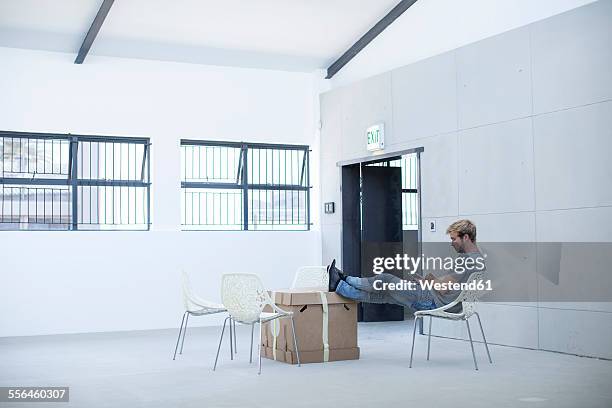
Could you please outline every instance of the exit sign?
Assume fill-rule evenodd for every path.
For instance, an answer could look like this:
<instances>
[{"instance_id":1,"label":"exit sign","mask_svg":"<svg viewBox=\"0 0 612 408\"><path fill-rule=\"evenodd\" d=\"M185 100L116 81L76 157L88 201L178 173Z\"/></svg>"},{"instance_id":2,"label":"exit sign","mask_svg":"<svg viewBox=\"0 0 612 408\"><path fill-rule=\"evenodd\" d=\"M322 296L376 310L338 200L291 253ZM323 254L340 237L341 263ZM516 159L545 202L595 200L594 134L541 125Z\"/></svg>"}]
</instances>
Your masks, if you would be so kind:
<instances>
[{"instance_id":1,"label":"exit sign","mask_svg":"<svg viewBox=\"0 0 612 408\"><path fill-rule=\"evenodd\" d=\"M367 138L367 151L376 151L384 149L384 124L382 123L378 124L372 126L368 128L366 132Z\"/></svg>"}]
</instances>

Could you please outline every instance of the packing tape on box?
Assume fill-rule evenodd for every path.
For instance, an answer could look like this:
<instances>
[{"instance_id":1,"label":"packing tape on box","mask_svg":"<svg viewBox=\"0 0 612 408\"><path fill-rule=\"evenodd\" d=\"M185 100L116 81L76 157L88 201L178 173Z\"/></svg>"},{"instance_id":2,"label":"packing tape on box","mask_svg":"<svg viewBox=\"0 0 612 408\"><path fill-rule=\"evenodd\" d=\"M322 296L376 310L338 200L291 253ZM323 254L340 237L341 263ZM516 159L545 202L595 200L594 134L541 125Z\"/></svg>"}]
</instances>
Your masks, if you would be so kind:
<instances>
[{"instance_id":1,"label":"packing tape on box","mask_svg":"<svg viewBox=\"0 0 612 408\"><path fill-rule=\"evenodd\" d=\"M278 326L278 320L274 319L272 322L271 328L273 336L273 359L277 361L277 340L280 329Z\"/></svg>"},{"instance_id":2,"label":"packing tape on box","mask_svg":"<svg viewBox=\"0 0 612 408\"><path fill-rule=\"evenodd\" d=\"M277 339L280 332L280 326L277 319L275 319L271 322L270 326L270 330L273 337L273 343L272 347L273 359L277 361ZM273 290L271 293L272 300L275 304L275 293Z\"/></svg>"},{"instance_id":3,"label":"packing tape on box","mask_svg":"<svg viewBox=\"0 0 612 408\"><path fill-rule=\"evenodd\" d=\"M321 299L323 312L322 321L322 331L323 353L323 361L328 363L329 359L329 353L328 332L329 318L328 305L326 296L326 292L319 291Z\"/></svg>"}]
</instances>

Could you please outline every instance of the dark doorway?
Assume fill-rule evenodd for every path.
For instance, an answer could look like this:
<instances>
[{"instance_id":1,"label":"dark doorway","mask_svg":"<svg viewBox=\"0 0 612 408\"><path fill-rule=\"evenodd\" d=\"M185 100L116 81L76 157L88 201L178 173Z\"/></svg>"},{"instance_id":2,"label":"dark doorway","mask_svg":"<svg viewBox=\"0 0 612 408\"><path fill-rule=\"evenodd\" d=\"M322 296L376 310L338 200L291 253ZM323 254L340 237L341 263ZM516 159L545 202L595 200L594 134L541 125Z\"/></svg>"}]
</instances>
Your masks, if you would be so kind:
<instances>
[{"instance_id":1,"label":"dark doorway","mask_svg":"<svg viewBox=\"0 0 612 408\"><path fill-rule=\"evenodd\" d=\"M342 236L342 266L344 271L352 276L365 277L373 276L372 265L374 257L393 257L397 254L415 251L418 238L416 205L418 205L416 172L418 165L418 155L411 155L408 160L404 157L392 157L374 162L369 162L346 165L342 167L342 219L343 223ZM404 306L361 303L359 307L359 320L368 322L377 321L392 321L404 319Z\"/></svg>"}]
</instances>

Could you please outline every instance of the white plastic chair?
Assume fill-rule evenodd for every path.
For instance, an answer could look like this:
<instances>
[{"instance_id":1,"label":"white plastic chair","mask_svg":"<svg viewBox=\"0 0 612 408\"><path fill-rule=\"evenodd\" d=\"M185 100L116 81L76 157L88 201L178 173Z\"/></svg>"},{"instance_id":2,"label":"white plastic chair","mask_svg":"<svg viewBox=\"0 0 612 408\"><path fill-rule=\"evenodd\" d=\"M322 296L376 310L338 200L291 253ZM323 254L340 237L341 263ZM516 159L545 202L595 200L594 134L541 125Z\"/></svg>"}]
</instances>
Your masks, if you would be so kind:
<instances>
[{"instance_id":1,"label":"white plastic chair","mask_svg":"<svg viewBox=\"0 0 612 408\"><path fill-rule=\"evenodd\" d=\"M329 279L329 275L326 266L307 266L297 269L291 288L303 288L328 287Z\"/></svg>"},{"instance_id":2,"label":"white plastic chair","mask_svg":"<svg viewBox=\"0 0 612 408\"><path fill-rule=\"evenodd\" d=\"M295 335L295 331L293 313L279 308L273 302L258 276L253 274L224 274L222 280L222 301L230 316L225 319L222 330L217 353L213 370L216 369L219 353L223 338L226 323L228 319L232 319L233 321L251 326L251 336L250 363L252 363L253 333L255 324L259 322L259 367L258 374L261 374L261 344L262 324L279 318L290 318L298 364L300 366L300 360L297 339ZM274 312L263 312L265 305L270 305Z\"/></svg>"},{"instance_id":3,"label":"white plastic chair","mask_svg":"<svg viewBox=\"0 0 612 408\"><path fill-rule=\"evenodd\" d=\"M440 318L450 320L459 321L464 320L467 326L471 349L474 361L475 369L478 370L470 328L468 319L475 314L477 318L483 338L490 364L492 361L488 346L479 315L476 311L476 303L481 293L477 290L463 290L455 300L447 305L435 309L418 311L414 313L415 319L413 333L413 340L410 361L410 369L412 366L416 329L419 318L423 319L426 315L430 317L429 326L427 356L427 360L429 360L430 352L431 335L432 317ZM480 281L484 276L482 272L473 272L470 276L467 282ZM458 313L447 312L448 310L459 304L462 304L462 311Z\"/></svg>"},{"instance_id":4,"label":"white plastic chair","mask_svg":"<svg viewBox=\"0 0 612 408\"><path fill-rule=\"evenodd\" d=\"M193 294L188 274L184 271L182 271L182 292L185 311L183 315L173 358L175 360L178 348L179 342L181 343L180 352L179 354L182 354L187 327L188 320L190 315L197 316L201 316L227 312L226 308L221 304L211 302L202 299ZM231 357L233 360L233 348L236 346L235 339L230 330L230 351ZM233 347L231 340L233 336L234 342Z\"/></svg>"}]
</instances>

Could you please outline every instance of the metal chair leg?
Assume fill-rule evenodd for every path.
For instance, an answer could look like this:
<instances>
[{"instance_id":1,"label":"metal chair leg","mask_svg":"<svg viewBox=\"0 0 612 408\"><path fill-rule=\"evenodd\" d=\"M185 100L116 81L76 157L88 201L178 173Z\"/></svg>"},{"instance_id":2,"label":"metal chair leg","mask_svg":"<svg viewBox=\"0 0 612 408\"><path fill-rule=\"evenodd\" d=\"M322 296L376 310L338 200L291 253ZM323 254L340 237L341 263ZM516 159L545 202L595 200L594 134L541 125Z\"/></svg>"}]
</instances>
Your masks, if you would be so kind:
<instances>
[{"instance_id":1,"label":"metal chair leg","mask_svg":"<svg viewBox=\"0 0 612 408\"><path fill-rule=\"evenodd\" d=\"M175 360L179 342L181 338L181 335L183 330L183 326L185 321L185 317L187 313L186 311L183 315L181 322L180 329L179 327L179 332L175 348L174 357L173 355L173 360Z\"/></svg>"},{"instance_id":2,"label":"metal chair leg","mask_svg":"<svg viewBox=\"0 0 612 408\"><path fill-rule=\"evenodd\" d=\"M415 317L414 325L413 330L412 346L410 360L409 368L413 367L412 366L413 357L415 338L417 325L419 318L420 317Z\"/></svg>"},{"instance_id":3,"label":"metal chair leg","mask_svg":"<svg viewBox=\"0 0 612 408\"><path fill-rule=\"evenodd\" d=\"M259 345L258 349L259 349L258 353L259 357L259 362L258 375L262 374L261 373L261 350L262 346L261 342L262 332L262 323L260 319L259 321L259 339L258 343Z\"/></svg>"},{"instance_id":4,"label":"metal chair leg","mask_svg":"<svg viewBox=\"0 0 612 408\"><path fill-rule=\"evenodd\" d=\"M475 369L478 370L478 368L474 350L473 342L470 329L469 322L466 318L465 322L466 321L468 332L470 343L471 348L475 366Z\"/></svg>"},{"instance_id":5,"label":"metal chair leg","mask_svg":"<svg viewBox=\"0 0 612 408\"><path fill-rule=\"evenodd\" d=\"M230 317L226 317L224 321L224 322L220 338L217 352L213 369L213 371L215 371L217 364L218 359L221 346L223 338L225 328L227 321L229 318Z\"/></svg>"},{"instance_id":6,"label":"metal chair leg","mask_svg":"<svg viewBox=\"0 0 612 408\"><path fill-rule=\"evenodd\" d=\"M251 335L250 352L250 358L249 362L251 365L252 361L252 357L253 345L253 341L254 327L255 323L252 323L251 326Z\"/></svg>"},{"instance_id":7,"label":"metal chair leg","mask_svg":"<svg viewBox=\"0 0 612 408\"><path fill-rule=\"evenodd\" d=\"M475 313L477 317L482 335L485 346L490 363L492 364L492 361L488 346L488 345L484 332L479 315L476 311Z\"/></svg>"},{"instance_id":8,"label":"metal chair leg","mask_svg":"<svg viewBox=\"0 0 612 408\"><path fill-rule=\"evenodd\" d=\"M234 342L234 353L237 354L237 343L236 328L236 324L235 320L233 320L233 324Z\"/></svg>"},{"instance_id":9,"label":"metal chair leg","mask_svg":"<svg viewBox=\"0 0 612 408\"><path fill-rule=\"evenodd\" d=\"M431 335L432 321L433 317L431 315L429 321L428 339L427 358L428 361L430 358L430 351Z\"/></svg>"},{"instance_id":10,"label":"metal chair leg","mask_svg":"<svg viewBox=\"0 0 612 408\"><path fill-rule=\"evenodd\" d=\"M294 345L296 352L298 364L298 367L302 366L301 365L300 359L298 346L296 334L295 335L294 320L292 315L291 317L291 324L293 337L294 341Z\"/></svg>"},{"instance_id":11,"label":"metal chair leg","mask_svg":"<svg viewBox=\"0 0 612 408\"><path fill-rule=\"evenodd\" d=\"M229 327L229 331L230 339L229 337L230 353L230 359L233 360L233 337L232 320L234 320L230 317Z\"/></svg>"},{"instance_id":12,"label":"metal chair leg","mask_svg":"<svg viewBox=\"0 0 612 408\"><path fill-rule=\"evenodd\" d=\"M182 356L184 342L187 329L188 321L190 315L189 312L186 312L186 318L184 328L183 335L181 343L181 346L179 354L181 354Z\"/></svg>"}]
</instances>

